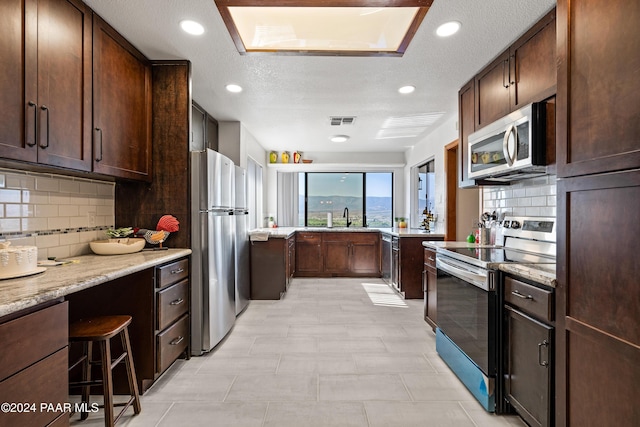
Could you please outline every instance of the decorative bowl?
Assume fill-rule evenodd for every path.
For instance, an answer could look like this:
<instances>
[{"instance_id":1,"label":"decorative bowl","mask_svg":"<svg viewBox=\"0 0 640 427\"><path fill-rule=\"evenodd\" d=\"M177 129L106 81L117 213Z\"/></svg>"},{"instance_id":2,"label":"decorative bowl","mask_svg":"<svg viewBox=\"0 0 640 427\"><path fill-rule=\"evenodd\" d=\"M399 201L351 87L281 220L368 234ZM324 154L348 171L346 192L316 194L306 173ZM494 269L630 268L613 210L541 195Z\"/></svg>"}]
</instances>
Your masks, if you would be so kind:
<instances>
[{"instance_id":1,"label":"decorative bowl","mask_svg":"<svg viewBox=\"0 0 640 427\"><path fill-rule=\"evenodd\" d=\"M114 255L135 253L141 251L144 247L146 242L145 239L139 238L114 238L110 239L93 241L89 243L91 250L95 253L101 255Z\"/></svg>"},{"instance_id":2,"label":"decorative bowl","mask_svg":"<svg viewBox=\"0 0 640 427\"><path fill-rule=\"evenodd\" d=\"M311 159L302 159L302 162L306 164L309 164L313 162L313 160Z\"/></svg>"}]
</instances>

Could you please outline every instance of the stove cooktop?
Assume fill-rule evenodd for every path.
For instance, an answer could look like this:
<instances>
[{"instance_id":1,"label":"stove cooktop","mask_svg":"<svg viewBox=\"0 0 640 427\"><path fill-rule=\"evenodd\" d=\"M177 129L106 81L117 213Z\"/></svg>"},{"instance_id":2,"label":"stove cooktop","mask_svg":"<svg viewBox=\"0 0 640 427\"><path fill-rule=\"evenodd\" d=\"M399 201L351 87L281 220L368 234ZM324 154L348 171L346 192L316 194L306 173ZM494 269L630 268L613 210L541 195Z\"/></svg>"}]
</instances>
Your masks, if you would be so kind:
<instances>
[{"instance_id":1,"label":"stove cooktop","mask_svg":"<svg viewBox=\"0 0 640 427\"><path fill-rule=\"evenodd\" d=\"M536 253L517 250L501 247L467 247L463 248L450 248L439 250L441 254L475 265L486 268L492 268L500 264L508 263L531 264L553 264L556 262L555 258Z\"/></svg>"}]
</instances>

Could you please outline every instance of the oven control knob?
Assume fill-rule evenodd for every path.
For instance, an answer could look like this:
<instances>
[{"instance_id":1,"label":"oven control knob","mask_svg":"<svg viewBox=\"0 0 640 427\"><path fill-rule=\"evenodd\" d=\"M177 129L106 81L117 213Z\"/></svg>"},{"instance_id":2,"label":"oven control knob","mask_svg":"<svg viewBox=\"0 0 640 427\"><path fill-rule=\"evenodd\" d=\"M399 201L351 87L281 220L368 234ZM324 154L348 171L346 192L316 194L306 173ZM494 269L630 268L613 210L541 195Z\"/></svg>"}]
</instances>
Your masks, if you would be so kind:
<instances>
[{"instance_id":1,"label":"oven control knob","mask_svg":"<svg viewBox=\"0 0 640 427\"><path fill-rule=\"evenodd\" d=\"M520 223L517 221L511 221L510 226L510 228L515 229L521 228L520 227Z\"/></svg>"}]
</instances>

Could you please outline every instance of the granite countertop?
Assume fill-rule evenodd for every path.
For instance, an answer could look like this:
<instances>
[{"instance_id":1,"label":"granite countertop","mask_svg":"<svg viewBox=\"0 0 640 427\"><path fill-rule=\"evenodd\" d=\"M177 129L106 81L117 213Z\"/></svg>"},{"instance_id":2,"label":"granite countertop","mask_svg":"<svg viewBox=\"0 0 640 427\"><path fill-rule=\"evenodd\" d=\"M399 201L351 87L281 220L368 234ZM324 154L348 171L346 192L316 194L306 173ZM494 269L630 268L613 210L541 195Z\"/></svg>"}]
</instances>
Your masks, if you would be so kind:
<instances>
[{"instance_id":1,"label":"granite countertop","mask_svg":"<svg viewBox=\"0 0 640 427\"><path fill-rule=\"evenodd\" d=\"M554 288L556 287L556 264L501 264L498 270L508 273Z\"/></svg>"},{"instance_id":2,"label":"granite countertop","mask_svg":"<svg viewBox=\"0 0 640 427\"><path fill-rule=\"evenodd\" d=\"M425 247L438 250L436 249L440 248L444 249L451 248L464 248L468 247L473 248L481 247L473 243L469 243L465 241L430 241L426 240L421 244Z\"/></svg>"},{"instance_id":3,"label":"granite countertop","mask_svg":"<svg viewBox=\"0 0 640 427\"><path fill-rule=\"evenodd\" d=\"M422 237L426 238L433 237L444 237L444 234L427 233L422 230L418 229L381 228L369 227L337 227L333 228L321 227L277 227L275 228L263 228L252 230L248 234L268 233L270 238L287 238L291 236L296 232L302 232L306 231L311 232L378 232L386 234L389 234L400 237Z\"/></svg>"},{"instance_id":4,"label":"granite countertop","mask_svg":"<svg viewBox=\"0 0 640 427\"><path fill-rule=\"evenodd\" d=\"M379 228L378 230L382 233L386 234L390 234L397 237L422 237L428 239L431 237L444 238L444 234L432 232L428 232L422 229L406 228Z\"/></svg>"},{"instance_id":5,"label":"granite countertop","mask_svg":"<svg viewBox=\"0 0 640 427\"><path fill-rule=\"evenodd\" d=\"M0 317L9 314L76 292L179 258L190 255L191 249L169 249L160 251L143 251L131 254L102 256L98 255L85 255L67 258L73 263L57 266L47 267L45 272L21 278L0 280Z\"/></svg>"}]
</instances>

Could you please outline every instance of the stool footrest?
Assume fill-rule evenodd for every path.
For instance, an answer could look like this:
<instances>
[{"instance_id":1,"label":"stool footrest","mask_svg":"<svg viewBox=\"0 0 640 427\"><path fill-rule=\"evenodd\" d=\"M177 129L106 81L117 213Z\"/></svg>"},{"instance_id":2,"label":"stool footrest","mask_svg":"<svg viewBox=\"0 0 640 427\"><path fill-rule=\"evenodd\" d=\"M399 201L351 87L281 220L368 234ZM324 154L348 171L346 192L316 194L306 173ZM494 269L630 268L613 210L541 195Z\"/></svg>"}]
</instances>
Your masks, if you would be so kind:
<instances>
[{"instance_id":1,"label":"stool footrest","mask_svg":"<svg viewBox=\"0 0 640 427\"><path fill-rule=\"evenodd\" d=\"M118 407L122 406L123 408L114 419L114 424L118 422L118 421L131 405L135 400L135 396L131 396L126 403L117 403L112 406L117 407Z\"/></svg>"},{"instance_id":2,"label":"stool footrest","mask_svg":"<svg viewBox=\"0 0 640 427\"><path fill-rule=\"evenodd\" d=\"M113 360L112 360L110 368L113 370L115 366L121 362L126 356L127 358L127 352L123 352L119 357Z\"/></svg>"},{"instance_id":3,"label":"stool footrest","mask_svg":"<svg viewBox=\"0 0 640 427\"><path fill-rule=\"evenodd\" d=\"M69 366L68 370L70 371L79 365L87 359L87 357L88 356L84 355L81 357L70 366Z\"/></svg>"},{"instance_id":4,"label":"stool footrest","mask_svg":"<svg viewBox=\"0 0 640 427\"><path fill-rule=\"evenodd\" d=\"M90 381L83 381L73 382L69 383L68 387L76 387L93 386L102 385L104 381L100 380L94 380Z\"/></svg>"}]
</instances>

